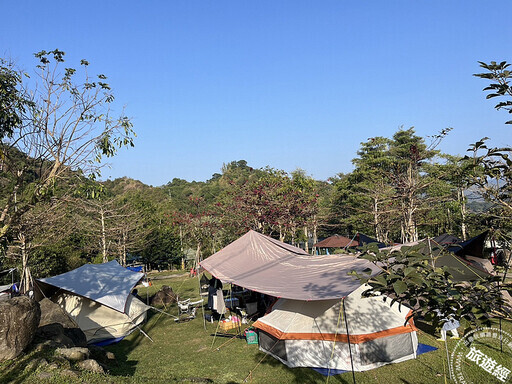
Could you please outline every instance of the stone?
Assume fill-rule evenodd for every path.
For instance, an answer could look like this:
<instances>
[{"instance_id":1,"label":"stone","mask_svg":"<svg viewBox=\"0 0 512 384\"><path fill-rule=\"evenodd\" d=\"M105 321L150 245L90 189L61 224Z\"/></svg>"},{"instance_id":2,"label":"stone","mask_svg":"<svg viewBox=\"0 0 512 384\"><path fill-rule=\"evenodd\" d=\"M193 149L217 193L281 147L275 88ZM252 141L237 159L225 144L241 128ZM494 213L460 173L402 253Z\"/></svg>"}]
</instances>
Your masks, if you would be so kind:
<instances>
[{"instance_id":1,"label":"stone","mask_svg":"<svg viewBox=\"0 0 512 384\"><path fill-rule=\"evenodd\" d=\"M96 373L100 373L104 374L105 372L104 370L98 362L92 359L88 359L78 363L78 367L84 370Z\"/></svg>"},{"instance_id":2,"label":"stone","mask_svg":"<svg viewBox=\"0 0 512 384\"><path fill-rule=\"evenodd\" d=\"M60 375L64 377L77 378L79 375L80 374L76 371L71 369L65 369L60 372Z\"/></svg>"},{"instance_id":3,"label":"stone","mask_svg":"<svg viewBox=\"0 0 512 384\"><path fill-rule=\"evenodd\" d=\"M92 345L88 347L90 351L91 355L89 356L93 359L96 360L102 364L104 364L108 365L114 363L116 363L116 359L114 353L107 351L101 347Z\"/></svg>"},{"instance_id":4,"label":"stone","mask_svg":"<svg viewBox=\"0 0 512 384\"><path fill-rule=\"evenodd\" d=\"M151 305L154 306L166 306L176 302L177 300L177 296L173 291L171 287L167 286L163 285L165 286L162 286L161 290L156 293L151 300Z\"/></svg>"},{"instance_id":5,"label":"stone","mask_svg":"<svg viewBox=\"0 0 512 384\"><path fill-rule=\"evenodd\" d=\"M29 362L25 368L25 369L30 371L34 371L40 367L44 367L48 365L48 362L43 358L36 358L29 361Z\"/></svg>"},{"instance_id":6,"label":"stone","mask_svg":"<svg viewBox=\"0 0 512 384\"><path fill-rule=\"evenodd\" d=\"M32 347L35 352L41 352L52 349L56 349L57 348L62 347L62 345L52 340L46 340L41 342L32 344Z\"/></svg>"},{"instance_id":7,"label":"stone","mask_svg":"<svg viewBox=\"0 0 512 384\"><path fill-rule=\"evenodd\" d=\"M0 302L0 361L11 359L15 358L20 355L23 351L32 341L39 323L41 314L39 304L35 301L25 296L19 296L8 300Z\"/></svg>"},{"instance_id":8,"label":"stone","mask_svg":"<svg viewBox=\"0 0 512 384\"><path fill-rule=\"evenodd\" d=\"M52 373L46 372L39 372L36 377L42 380L49 380L53 375Z\"/></svg>"},{"instance_id":9,"label":"stone","mask_svg":"<svg viewBox=\"0 0 512 384\"><path fill-rule=\"evenodd\" d=\"M50 324L56 323L60 324L65 328L79 328L78 324L57 304L53 302L47 298L45 298L39 302L41 310L41 316L39 326L41 327Z\"/></svg>"},{"instance_id":10,"label":"stone","mask_svg":"<svg viewBox=\"0 0 512 384\"><path fill-rule=\"evenodd\" d=\"M79 347L86 347L87 343L86 336L71 316L67 313L57 304L46 298L40 301L41 313L41 318L38 331L36 337L37 340L53 340L62 345L68 347L78 346Z\"/></svg>"},{"instance_id":11,"label":"stone","mask_svg":"<svg viewBox=\"0 0 512 384\"><path fill-rule=\"evenodd\" d=\"M61 355L70 361L82 361L88 359L90 353L88 349L83 347L73 347L71 348L57 348L55 352L59 355Z\"/></svg>"},{"instance_id":12,"label":"stone","mask_svg":"<svg viewBox=\"0 0 512 384\"><path fill-rule=\"evenodd\" d=\"M54 362L58 364L60 368L71 368L71 366L70 362L66 358L61 355L54 355L52 359L53 361Z\"/></svg>"},{"instance_id":13,"label":"stone","mask_svg":"<svg viewBox=\"0 0 512 384\"><path fill-rule=\"evenodd\" d=\"M35 335L35 341L41 341L50 340L56 343L61 346L68 347L74 347L75 345L72 339L66 336L64 327L60 324L56 323L47 324L38 328Z\"/></svg>"}]
</instances>

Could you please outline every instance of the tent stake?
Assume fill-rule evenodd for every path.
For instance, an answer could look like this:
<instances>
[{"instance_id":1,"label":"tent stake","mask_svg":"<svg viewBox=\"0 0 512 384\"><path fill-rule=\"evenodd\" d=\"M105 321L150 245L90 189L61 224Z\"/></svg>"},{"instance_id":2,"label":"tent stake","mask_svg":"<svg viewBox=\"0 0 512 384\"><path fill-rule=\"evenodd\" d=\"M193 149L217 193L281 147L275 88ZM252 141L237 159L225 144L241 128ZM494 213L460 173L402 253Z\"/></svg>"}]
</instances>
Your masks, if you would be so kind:
<instances>
[{"instance_id":1,"label":"tent stake","mask_svg":"<svg viewBox=\"0 0 512 384\"><path fill-rule=\"evenodd\" d=\"M348 343L350 356L351 366L353 381L354 384L356 384L355 374L354 370L353 359L351 348L350 337L346 312L345 305L345 298L342 299L342 304L345 321L347 336Z\"/></svg>"}]
</instances>

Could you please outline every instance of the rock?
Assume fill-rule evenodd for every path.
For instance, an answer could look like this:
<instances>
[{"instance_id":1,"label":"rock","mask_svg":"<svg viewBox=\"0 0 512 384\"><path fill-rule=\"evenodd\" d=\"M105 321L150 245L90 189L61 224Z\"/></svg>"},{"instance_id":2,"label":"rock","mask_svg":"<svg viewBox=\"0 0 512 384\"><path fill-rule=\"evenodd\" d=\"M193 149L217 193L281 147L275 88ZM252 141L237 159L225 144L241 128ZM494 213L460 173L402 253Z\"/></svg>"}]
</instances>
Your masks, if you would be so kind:
<instances>
[{"instance_id":1,"label":"rock","mask_svg":"<svg viewBox=\"0 0 512 384\"><path fill-rule=\"evenodd\" d=\"M57 348L55 352L60 355L61 355L70 361L82 361L88 359L89 357L90 352L87 348L79 347L74 347L70 348Z\"/></svg>"},{"instance_id":2,"label":"rock","mask_svg":"<svg viewBox=\"0 0 512 384\"><path fill-rule=\"evenodd\" d=\"M107 351L106 354L107 359L110 361L116 361L116 358L114 353L109 351Z\"/></svg>"},{"instance_id":3,"label":"rock","mask_svg":"<svg viewBox=\"0 0 512 384\"><path fill-rule=\"evenodd\" d=\"M100 373L104 374L105 372L98 362L92 359L88 359L78 363L78 365L81 369L92 372L96 373Z\"/></svg>"},{"instance_id":4,"label":"rock","mask_svg":"<svg viewBox=\"0 0 512 384\"><path fill-rule=\"evenodd\" d=\"M48 365L48 362L43 358L35 358L30 361L25 368L26 370L33 371L40 367L44 367Z\"/></svg>"},{"instance_id":5,"label":"rock","mask_svg":"<svg viewBox=\"0 0 512 384\"><path fill-rule=\"evenodd\" d=\"M16 358L31 343L40 320L41 313L38 303L31 299L25 296L21 296L0 302L0 361Z\"/></svg>"},{"instance_id":6,"label":"rock","mask_svg":"<svg viewBox=\"0 0 512 384\"><path fill-rule=\"evenodd\" d=\"M103 364L109 365L116 362L115 354L98 346L94 346L92 345L88 347L91 353L91 358Z\"/></svg>"},{"instance_id":7,"label":"rock","mask_svg":"<svg viewBox=\"0 0 512 384\"><path fill-rule=\"evenodd\" d=\"M60 368L64 368L67 369L71 367L70 361L61 355L54 355L52 359L53 361L54 362L58 364Z\"/></svg>"},{"instance_id":8,"label":"rock","mask_svg":"<svg viewBox=\"0 0 512 384\"><path fill-rule=\"evenodd\" d=\"M33 343L32 345L35 352L40 352L51 349L55 349L61 347L62 347L62 345L52 340L45 340L45 341L37 343L38 344Z\"/></svg>"},{"instance_id":9,"label":"rock","mask_svg":"<svg viewBox=\"0 0 512 384\"><path fill-rule=\"evenodd\" d=\"M167 286L163 286L162 289L155 294L151 301L151 305L154 306L162 306L162 305L166 306L171 304L177 301L177 297L175 293L173 291L171 287Z\"/></svg>"},{"instance_id":10,"label":"rock","mask_svg":"<svg viewBox=\"0 0 512 384\"><path fill-rule=\"evenodd\" d=\"M46 372L40 372L37 374L37 378L44 380L49 380L53 375L52 373Z\"/></svg>"},{"instance_id":11,"label":"rock","mask_svg":"<svg viewBox=\"0 0 512 384\"><path fill-rule=\"evenodd\" d=\"M66 377L77 378L79 376L78 372L70 369L66 369L60 372L60 374L61 376Z\"/></svg>"},{"instance_id":12,"label":"rock","mask_svg":"<svg viewBox=\"0 0 512 384\"><path fill-rule=\"evenodd\" d=\"M57 304L46 298L40 301L41 313L41 318L37 335L36 336L36 340L53 340L62 345L68 347L78 346L79 347L86 347L87 343L86 336L75 321Z\"/></svg>"},{"instance_id":13,"label":"rock","mask_svg":"<svg viewBox=\"0 0 512 384\"><path fill-rule=\"evenodd\" d=\"M57 304L51 301L50 299L45 298L39 302L41 310L41 317L39 325L41 327L50 324L56 323L61 324L65 328L79 328L78 324Z\"/></svg>"},{"instance_id":14,"label":"rock","mask_svg":"<svg viewBox=\"0 0 512 384\"><path fill-rule=\"evenodd\" d=\"M76 346L72 339L65 335L65 331L64 327L60 324L56 323L52 323L39 327L36 332L35 339L37 341L42 341L49 340L53 341L61 346L70 347Z\"/></svg>"},{"instance_id":15,"label":"rock","mask_svg":"<svg viewBox=\"0 0 512 384\"><path fill-rule=\"evenodd\" d=\"M58 369L59 367L57 363L54 362L48 365L48 370L53 370L51 371Z\"/></svg>"},{"instance_id":16,"label":"rock","mask_svg":"<svg viewBox=\"0 0 512 384\"><path fill-rule=\"evenodd\" d=\"M80 347L86 347L87 345L87 339L83 331L79 328L64 328L64 334L72 340L75 346Z\"/></svg>"}]
</instances>

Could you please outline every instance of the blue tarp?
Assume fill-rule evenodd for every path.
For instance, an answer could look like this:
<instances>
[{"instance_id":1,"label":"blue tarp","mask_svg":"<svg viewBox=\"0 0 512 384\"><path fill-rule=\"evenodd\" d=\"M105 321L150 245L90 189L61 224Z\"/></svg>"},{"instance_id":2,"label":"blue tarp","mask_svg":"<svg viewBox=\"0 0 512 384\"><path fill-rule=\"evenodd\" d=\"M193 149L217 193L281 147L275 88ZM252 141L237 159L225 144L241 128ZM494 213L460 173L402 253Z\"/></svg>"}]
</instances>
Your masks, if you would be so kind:
<instances>
[{"instance_id":1,"label":"blue tarp","mask_svg":"<svg viewBox=\"0 0 512 384\"><path fill-rule=\"evenodd\" d=\"M134 272L143 272L143 266L135 266L133 267L126 267L126 269L127 269Z\"/></svg>"}]
</instances>

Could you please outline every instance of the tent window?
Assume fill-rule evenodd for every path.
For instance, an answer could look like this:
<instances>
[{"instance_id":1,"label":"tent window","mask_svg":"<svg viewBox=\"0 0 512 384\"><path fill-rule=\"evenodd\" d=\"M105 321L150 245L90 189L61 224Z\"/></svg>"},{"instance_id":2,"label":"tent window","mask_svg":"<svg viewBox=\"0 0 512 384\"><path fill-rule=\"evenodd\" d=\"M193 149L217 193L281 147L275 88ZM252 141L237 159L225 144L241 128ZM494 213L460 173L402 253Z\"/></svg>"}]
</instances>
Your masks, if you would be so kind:
<instances>
[{"instance_id":1,"label":"tent window","mask_svg":"<svg viewBox=\"0 0 512 384\"><path fill-rule=\"evenodd\" d=\"M367 342L359 344L360 357L362 365L366 365L378 362L391 362L403 357L414 353L414 349L411 334L407 333L408 334L401 334L377 339Z\"/></svg>"},{"instance_id":2,"label":"tent window","mask_svg":"<svg viewBox=\"0 0 512 384\"><path fill-rule=\"evenodd\" d=\"M280 340L269 334L265 332L260 330L259 333L259 345L262 349L271 353L284 361L287 361L287 358L285 342L284 340Z\"/></svg>"}]
</instances>

